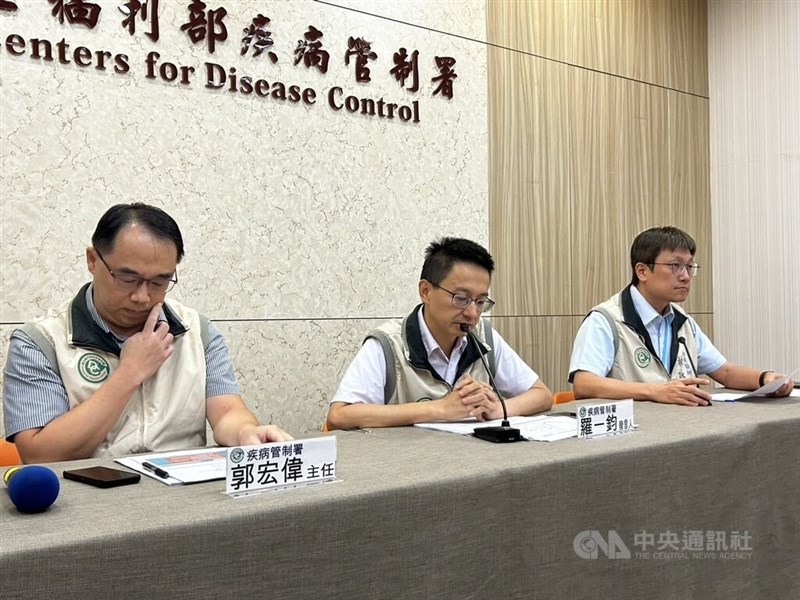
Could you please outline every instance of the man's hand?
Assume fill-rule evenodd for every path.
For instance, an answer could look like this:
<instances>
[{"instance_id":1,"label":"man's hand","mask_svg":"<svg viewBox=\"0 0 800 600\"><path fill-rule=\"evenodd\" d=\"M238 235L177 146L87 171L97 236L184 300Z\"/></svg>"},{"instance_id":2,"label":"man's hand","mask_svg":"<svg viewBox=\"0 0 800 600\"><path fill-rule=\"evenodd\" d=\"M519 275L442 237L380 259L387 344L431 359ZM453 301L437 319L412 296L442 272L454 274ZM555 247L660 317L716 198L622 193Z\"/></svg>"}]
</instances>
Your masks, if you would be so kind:
<instances>
[{"instance_id":1,"label":"man's hand","mask_svg":"<svg viewBox=\"0 0 800 600\"><path fill-rule=\"evenodd\" d=\"M776 391L767 395L770 397L784 397L790 394L794 386L794 381L790 379L785 383ZM772 372L773 373L767 373L764 377L764 383L765 385L772 382L786 377L786 375Z\"/></svg>"},{"instance_id":2,"label":"man's hand","mask_svg":"<svg viewBox=\"0 0 800 600\"><path fill-rule=\"evenodd\" d=\"M472 379L468 376L464 376L456 385L453 391L442 398L431 403L437 406L437 420L449 422L455 422L470 417L474 417L483 420L482 415L492 410L492 401L489 396L481 391L482 384Z\"/></svg>"},{"instance_id":3,"label":"man's hand","mask_svg":"<svg viewBox=\"0 0 800 600\"><path fill-rule=\"evenodd\" d=\"M252 425L248 424L241 429L239 433L239 445L256 445L274 442L284 442L293 440L294 438L276 425Z\"/></svg>"},{"instance_id":4,"label":"man's hand","mask_svg":"<svg viewBox=\"0 0 800 600\"><path fill-rule=\"evenodd\" d=\"M169 332L169 325L165 321L158 322L158 316L161 309L161 303L157 303L152 309L144 325L143 330L131 336L124 342L120 356L120 369L128 373L135 383L139 385L155 374L161 366L171 355L174 350L173 342L175 337Z\"/></svg>"},{"instance_id":5,"label":"man's hand","mask_svg":"<svg viewBox=\"0 0 800 600\"><path fill-rule=\"evenodd\" d=\"M654 387L650 397L657 402L693 406L703 406L711 404L711 394L700 389L696 386L708 386L708 380L701 378L684 378L670 381L666 383L650 384Z\"/></svg>"},{"instance_id":6,"label":"man's hand","mask_svg":"<svg viewBox=\"0 0 800 600\"><path fill-rule=\"evenodd\" d=\"M464 375L456 384L455 389L461 397L463 403L470 409L469 414L481 421L485 421L503 418L503 409L501 404L490 384L473 379L468 375Z\"/></svg>"}]
</instances>

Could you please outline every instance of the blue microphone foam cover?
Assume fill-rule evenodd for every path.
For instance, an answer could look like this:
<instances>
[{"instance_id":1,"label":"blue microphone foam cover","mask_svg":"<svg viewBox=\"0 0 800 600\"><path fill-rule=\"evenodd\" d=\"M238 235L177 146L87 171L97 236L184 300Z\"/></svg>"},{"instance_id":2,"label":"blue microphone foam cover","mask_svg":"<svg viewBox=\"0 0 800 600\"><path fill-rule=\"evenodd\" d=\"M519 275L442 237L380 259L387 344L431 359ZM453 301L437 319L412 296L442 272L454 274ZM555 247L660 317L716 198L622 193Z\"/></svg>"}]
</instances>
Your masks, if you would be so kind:
<instances>
[{"instance_id":1,"label":"blue microphone foam cover","mask_svg":"<svg viewBox=\"0 0 800 600\"><path fill-rule=\"evenodd\" d=\"M33 465L23 467L11 474L8 483L8 493L11 500L20 511L26 513L37 513L45 510L52 505L58 496L60 489L59 479L55 472L45 466Z\"/></svg>"}]
</instances>

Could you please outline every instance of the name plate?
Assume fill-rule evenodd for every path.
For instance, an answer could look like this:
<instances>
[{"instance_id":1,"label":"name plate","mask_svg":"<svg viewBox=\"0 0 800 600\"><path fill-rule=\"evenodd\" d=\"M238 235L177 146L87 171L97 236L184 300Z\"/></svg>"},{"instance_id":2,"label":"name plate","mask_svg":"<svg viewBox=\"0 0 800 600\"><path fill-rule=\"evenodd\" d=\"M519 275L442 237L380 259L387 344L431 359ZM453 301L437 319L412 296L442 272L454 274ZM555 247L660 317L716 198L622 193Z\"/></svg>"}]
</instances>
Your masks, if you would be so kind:
<instances>
[{"instance_id":1,"label":"name plate","mask_svg":"<svg viewBox=\"0 0 800 600\"><path fill-rule=\"evenodd\" d=\"M335 481L336 451L336 436L329 436L302 440L297 440L249 446L239 446L230 448L227 454L226 477L226 494L236 497L272 490L304 486L316 483Z\"/></svg>"},{"instance_id":2,"label":"name plate","mask_svg":"<svg viewBox=\"0 0 800 600\"><path fill-rule=\"evenodd\" d=\"M620 433L627 433L633 431L635 427L633 415L633 400L622 400L614 402L579 406L577 423L578 437L585 439Z\"/></svg>"}]
</instances>

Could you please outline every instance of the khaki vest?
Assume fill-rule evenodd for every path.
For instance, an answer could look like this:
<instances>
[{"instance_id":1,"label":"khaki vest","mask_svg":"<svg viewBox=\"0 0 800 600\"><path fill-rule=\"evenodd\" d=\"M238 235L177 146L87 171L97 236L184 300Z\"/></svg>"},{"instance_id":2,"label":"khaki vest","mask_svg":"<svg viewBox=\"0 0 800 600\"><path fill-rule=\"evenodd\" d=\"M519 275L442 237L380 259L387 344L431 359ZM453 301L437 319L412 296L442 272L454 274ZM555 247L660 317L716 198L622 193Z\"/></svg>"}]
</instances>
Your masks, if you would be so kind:
<instances>
[{"instance_id":1,"label":"khaki vest","mask_svg":"<svg viewBox=\"0 0 800 600\"><path fill-rule=\"evenodd\" d=\"M697 353L695 336L687 316L679 306L672 304L675 315L671 352L673 365L671 373L667 371L655 352L638 315L639 332L636 331L636 324L631 314L632 302L625 315L622 305L622 298L626 291L630 300L630 293L627 289L593 308L592 311L601 313L610 321L614 335L615 350L614 363L606 377L633 382L653 383L697 376L692 365L697 365ZM685 338L685 346L678 341L680 337Z\"/></svg>"},{"instance_id":2,"label":"khaki vest","mask_svg":"<svg viewBox=\"0 0 800 600\"><path fill-rule=\"evenodd\" d=\"M420 333L417 313L422 307L418 306L407 318L388 321L370 332L365 338L375 338L382 344L385 356L388 348L392 356L387 356L387 381L391 381L394 374L395 380L394 390L385 389L385 404L399 404L440 399L452 391L453 387L443 380L428 363L427 354ZM457 371L456 382L465 372L474 379L489 383L489 377L471 341L464 351ZM482 318L474 331L481 343L485 357L491 368L494 360L492 349L485 341L486 333L491 326Z\"/></svg>"},{"instance_id":3,"label":"khaki vest","mask_svg":"<svg viewBox=\"0 0 800 600\"><path fill-rule=\"evenodd\" d=\"M144 382L132 396L116 424L94 453L94 457L123 455L135 453L175 450L206 445L206 364L200 324L200 314L171 300L164 308L187 330L174 340L174 352L151 378ZM53 346L58 363L57 368L67 393L71 410L94 394L120 363L117 354L85 344L82 348L73 344L74 318L85 319L88 314L85 308L84 288L75 299L49 312L48 316L33 324ZM80 327L85 331L90 327L99 329L93 321ZM73 310L73 303L83 303L82 311Z\"/></svg>"}]
</instances>

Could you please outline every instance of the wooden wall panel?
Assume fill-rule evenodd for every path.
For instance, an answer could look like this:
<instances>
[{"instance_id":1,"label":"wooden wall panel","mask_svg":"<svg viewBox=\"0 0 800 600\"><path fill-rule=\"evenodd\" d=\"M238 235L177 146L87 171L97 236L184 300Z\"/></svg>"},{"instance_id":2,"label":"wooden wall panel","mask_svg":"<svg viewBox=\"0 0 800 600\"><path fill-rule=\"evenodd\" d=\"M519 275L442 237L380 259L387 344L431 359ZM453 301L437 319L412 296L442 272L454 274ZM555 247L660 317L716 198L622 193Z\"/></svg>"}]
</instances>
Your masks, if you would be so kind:
<instances>
[{"instance_id":1,"label":"wooden wall panel","mask_svg":"<svg viewBox=\"0 0 800 600\"><path fill-rule=\"evenodd\" d=\"M584 68L703 96L708 95L707 38L707 12L705 0L487 0L487 15L489 42Z\"/></svg>"},{"instance_id":2,"label":"wooden wall panel","mask_svg":"<svg viewBox=\"0 0 800 600\"><path fill-rule=\"evenodd\" d=\"M570 74L574 82L574 97L579 104L575 126L579 141L593 140L576 159L577 194L573 199L573 278L577 313L584 313L594 305L617 291L630 281L629 250L632 239L640 230L670 222L668 198L667 93L661 89L576 69ZM591 167L603 169L602 181L583 181L584 173L590 172Z\"/></svg>"},{"instance_id":3,"label":"wooden wall panel","mask_svg":"<svg viewBox=\"0 0 800 600\"><path fill-rule=\"evenodd\" d=\"M709 103L707 99L669 91L669 138L670 166L669 183L670 215L671 223L683 229L693 236L698 246L696 261L701 264L701 273L692 281L692 291L684 306L691 312L712 312L713 300L712 287L713 279L709 149Z\"/></svg>"},{"instance_id":4,"label":"wooden wall panel","mask_svg":"<svg viewBox=\"0 0 800 600\"><path fill-rule=\"evenodd\" d=\"M693 283L694 291L686 307L703 318L712 314L708 99L695 94L704 93L707 85L705 2L493 2L487 2L488 40L504 47L488 47L490 245L498 264L492 292L499 302L494 314L500 331L509 333L549 386L563 389L574 333L586 311L630 282L629 249L635 234L651 226L672 224L687 230L698 242L704 273Z\"/></svg>"},{"instance_id":5,"label":"wooden wall panel","mask_svg":"<svg viewBox=\"0 0 800 600\"><path fill-rule=\"evenodd\" d=\"M503 337L539 375L542 382L554 392L570 389L567 379L572 343L583 318L573 317L498 317L494 316L491 323ZM565 348L571 349L564 353Z\"/></svg>"},{"instance_id":6,"label":"wooden wall panel","mask_svg":"<svg viewBox=\"0 0 800 600\"><path fill-rule=\"evenodd\" d=\"M692 313L692 316L695 320L701 329L710 339L714 340L714 330L713 315L705 313Z\"/></svg>"},{"instance_id":7,"label":"wooden wall panel","mask_svg":"<svg viewBox=\"0 0 800 600\"><path fill-rule=\"evenodd\" d=\"M494 278L492 293L498 302L495 315L568 314L573 313L571 280L564 278L561 286L554 286L549 274L569 272L572 243L570 225L570 188L575 178L569 173L571 162L553 158L569 156L570 128L563 101L569 94L566 67L502 50L490 49L489 54L495 62L489 76L495 126L490 126L490 156L492 177L490 183L490 244L499 268Z\"/></svg>"}]
</instances>

